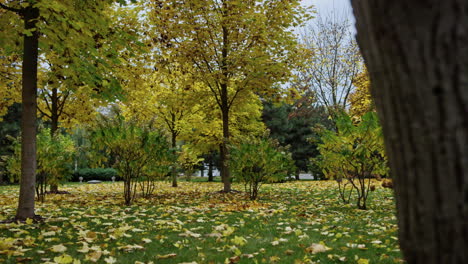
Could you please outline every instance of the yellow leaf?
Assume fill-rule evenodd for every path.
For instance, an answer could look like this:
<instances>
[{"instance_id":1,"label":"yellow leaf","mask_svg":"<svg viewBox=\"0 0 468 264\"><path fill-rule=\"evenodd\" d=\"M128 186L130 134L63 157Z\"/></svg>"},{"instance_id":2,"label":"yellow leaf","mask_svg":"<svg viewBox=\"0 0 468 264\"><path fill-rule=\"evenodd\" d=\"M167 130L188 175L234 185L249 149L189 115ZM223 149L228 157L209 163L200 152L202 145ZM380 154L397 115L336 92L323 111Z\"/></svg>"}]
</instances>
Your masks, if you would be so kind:
<instances>
[{"instance_id":1,"label":"yellow leaf","mask_svg":"<svg viewBox=\"0 0 468 264\"><path fill-rule=\"evenodd\" d=\"M68 264L73 262L73 258L69 255L65 254L54 258L54 262L58 263L59 264Z\"/></svg>"},{"instance_id":2,"label":"yellow leaf","mask_svg":"<svg viewBox=\"0 0 468 264\"><path fill-rule=\"evenodd\" d=\"M58 244L60 245L55 245L50 248L51 251L54 252L61 253L66 251L68 249L62 244Z\"/></svg>"},{"instance_id":3,"label":"yellow leaf","mask_svg":"<svg viewBox=\"0 0 468 264\"><path fill-rule=\"evenodd\" d=\"M87 258L91 261L93 262L97 262L100 258L102 256L102 252L100 251L94 251L94 252L87 254Z\"/></svg>"},{"instance_id":4,"label":"yellow leaf","mask_svg":"<svg viewBox=\"0 0 468 264\"><path fill-rule=\"evenodd\" d=\"M369 260L367 259L360 259L362 258L358 259L357 263L360 264L369 264Z\"/></svg>"},{"instance_id":5,"label":"yellow leaf","mask_svg":"<svg viewBox=\"0 0 468 264\"><path fill-rule=\"evenodd\" d=\"M33 223L33 219L29 218L27 218L25 222L27 225L31 225Z\"/></svg>"},{"instance_id":6,"label":"yellow leaf","mask_svg":"<svg viewBox=\"0 0 468 264\"><path fill-rule=\"evenodd\" d=\"M306 251L306 252L314 254L328 251L331 248L325 247L327 246L321 244L313 243L312 245L305 249Z\"/></svg>"},{"instance_id":7,"label":"yellow leaf","mask_svg":"<svg viewBox=\"0 0 468 264\"><path fill-rule=\"evenodd\" d=\"M231 242L235 244L235 245L242 246L246 244L247 240L243 237L235 236L232 240L231 238Z\"/></svg>"},{"instance_id":8,"label":"yellow leaf","mask_svg":"<svg viewBox=\"0 0 468 264\"><path fill-rule=\"evenodd\" d=\"M173 253L169 253L171 254L162 255L158 255L157 254L156 259L165 259L172 258L177 256L177 254Z\"/></svg>"},{"instance_id":9,"label":"yellow leaf","mask_svg":"<svg viewBox=\"0 0 468 264\"><path fill-rule=\"evenodd\" d=\"M110 264L116 263L117 261L116 259L111 256L109 257L104 259L105 263Z\"/></svg>"}]
</instances>

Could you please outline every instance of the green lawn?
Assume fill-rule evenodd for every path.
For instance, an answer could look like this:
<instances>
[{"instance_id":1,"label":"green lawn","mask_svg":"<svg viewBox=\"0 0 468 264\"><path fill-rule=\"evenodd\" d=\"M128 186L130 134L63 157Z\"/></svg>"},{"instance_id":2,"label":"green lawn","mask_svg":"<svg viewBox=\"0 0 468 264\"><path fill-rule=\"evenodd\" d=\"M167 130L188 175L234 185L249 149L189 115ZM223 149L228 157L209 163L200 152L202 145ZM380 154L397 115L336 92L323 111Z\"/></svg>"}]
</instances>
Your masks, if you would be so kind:
<instances>
[{"instance_id":1,"label":"green lawn","mask_svg":"<svg viewBox=\"0 0 468 264\"><path fill-rule=\"evenodd\" d=\"M159 183L154 197L149 200L139 199L132 207L123 206L122 183L108 183L95 185L74 184L61 187L72 194L66 195L49 195L45 204L37 204L37 213L46 218L45 222L37 224L0 224L0 263L115 263L315 263L402 263L397 243L393 196L390 190L379 187L370 194L370 210L364 211L355 209L353 205L342 205L338 199L334 182L307 181L265 185L258 202L247 201L244 193L224 194L216 192L221 189L221 183L181 182L179 188L171 188L168 182ZM16 186L0 187L0 221L14 216L18 191ZM242 186L234 185L235 189L242 190Z\"/></svg>"}]
</instances>

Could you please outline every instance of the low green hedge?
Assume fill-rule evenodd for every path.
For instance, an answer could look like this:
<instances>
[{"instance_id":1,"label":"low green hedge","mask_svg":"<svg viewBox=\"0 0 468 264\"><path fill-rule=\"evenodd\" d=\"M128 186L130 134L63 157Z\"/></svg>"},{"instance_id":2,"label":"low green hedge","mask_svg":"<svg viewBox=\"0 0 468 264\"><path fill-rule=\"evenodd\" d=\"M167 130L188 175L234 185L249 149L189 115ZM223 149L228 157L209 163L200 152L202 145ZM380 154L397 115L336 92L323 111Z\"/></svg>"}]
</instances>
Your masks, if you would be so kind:
<instances>
[{"instance_id":1,"label":"low green hedge","mask_svg":"<svg viewBox=\"0 0 468 264\"><path fill-rule=\"evenodd\" d=\"M79 169L73 173L71 181L78 182L79 182L79 177L83 177L83 182L86 182L92 180L108 181L112 181L112 177L114 176L116 177L116 181L121 179L120 178L116 170L112 168L86 168L82 169Z\"/></svg>"}]
</instances>

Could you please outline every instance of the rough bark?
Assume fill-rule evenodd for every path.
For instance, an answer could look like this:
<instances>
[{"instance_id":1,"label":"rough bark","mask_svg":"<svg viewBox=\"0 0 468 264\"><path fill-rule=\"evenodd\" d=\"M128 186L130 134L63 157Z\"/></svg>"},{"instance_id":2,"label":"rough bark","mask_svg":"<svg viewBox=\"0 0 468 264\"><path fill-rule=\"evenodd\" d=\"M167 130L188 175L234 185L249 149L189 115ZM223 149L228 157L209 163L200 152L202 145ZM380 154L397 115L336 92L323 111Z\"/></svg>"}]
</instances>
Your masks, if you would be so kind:
<instances>
[{"instance_id":1,"label":"rough bark","mask_svg":"<svg viewBox=\"0 0 468 264\"><path fill-rule=\"evenodd\" d=\"M373 95L383 126L386 145L396 196L400 246L408 263L468 263L468 158L468 2L463 0L448 0L412 1L400 0L386 1L352 0L358 33L357 38L370 73Z\"/></svg>"},{"instance_id":2,"label":"rough bark","mask_svg":"<svg viewBox=\"0 0 468 264\"><path fill-rule=\"evenodd\" d=\"M35 203L34 199L35 195L36 167L36 125L37 117L36 115L37 103L36 99L37 95L37 71L38 49L38 43L39 35L37 30L32 32L31 36L24 35L22 75L22 108L21 129L22 133L21 152L21 178L20 189L16 219L19 220L24 220L28 218L35 219ZM36 22L39 16L39 12L38 8L28 7L22 10L25 31L36 28Z\"/></svg>"}]
</instances>

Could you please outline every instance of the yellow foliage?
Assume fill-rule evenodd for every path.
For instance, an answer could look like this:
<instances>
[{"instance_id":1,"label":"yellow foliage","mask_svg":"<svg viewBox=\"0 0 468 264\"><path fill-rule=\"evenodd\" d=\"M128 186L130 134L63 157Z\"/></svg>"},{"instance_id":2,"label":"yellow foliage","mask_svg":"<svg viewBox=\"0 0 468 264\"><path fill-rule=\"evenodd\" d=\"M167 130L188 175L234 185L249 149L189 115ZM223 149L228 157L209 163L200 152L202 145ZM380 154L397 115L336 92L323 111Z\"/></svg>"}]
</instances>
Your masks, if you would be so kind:
<instances>
[{"instance_id":1,"label":"yellow foliage","mask_svg":"<svg viewBox=\"0 0 468 264\"><path fill-rule=\"evenodd\" d=\"M359 118L366 113L371 111L375 111L375 107L371 96L370 89L370 83L369 74L367 70L366 70L357 75L358 76L354 79L353 83L356 89L350 96L350 100L351 104L350 111L351 116L355 118Z\"/></svg>"}]
</instances>

